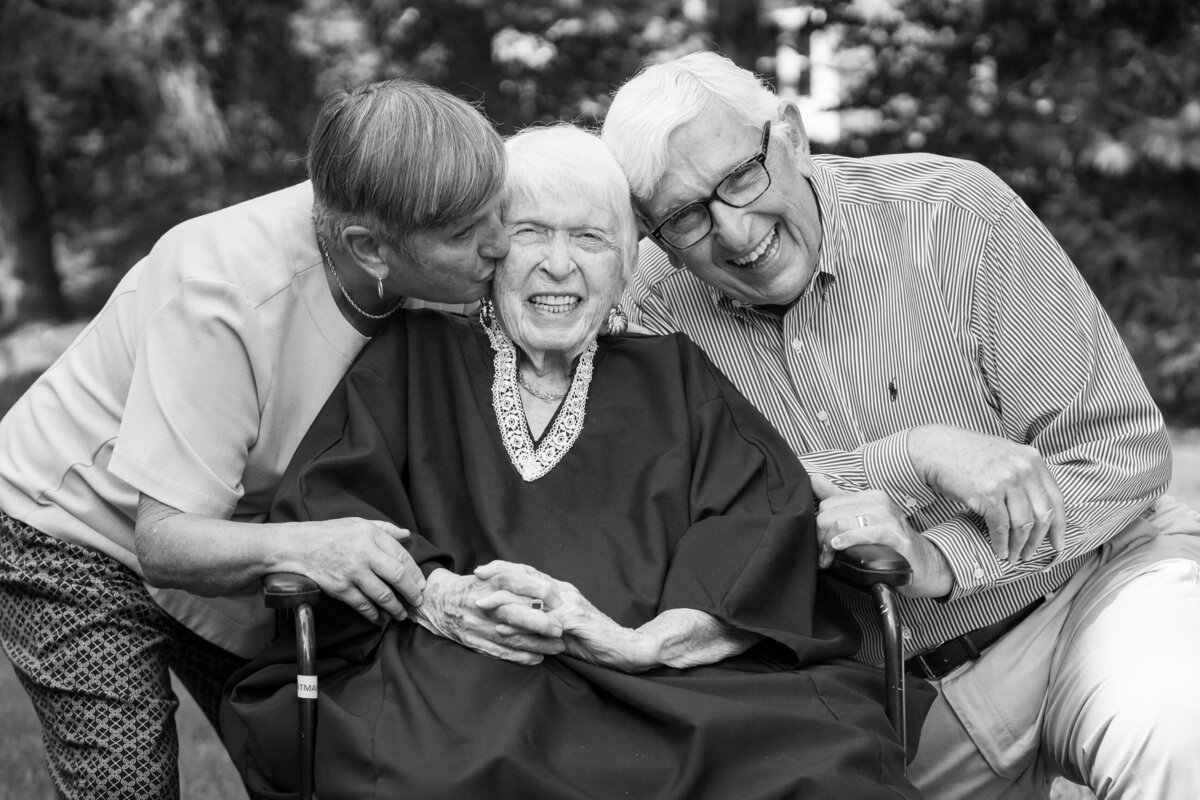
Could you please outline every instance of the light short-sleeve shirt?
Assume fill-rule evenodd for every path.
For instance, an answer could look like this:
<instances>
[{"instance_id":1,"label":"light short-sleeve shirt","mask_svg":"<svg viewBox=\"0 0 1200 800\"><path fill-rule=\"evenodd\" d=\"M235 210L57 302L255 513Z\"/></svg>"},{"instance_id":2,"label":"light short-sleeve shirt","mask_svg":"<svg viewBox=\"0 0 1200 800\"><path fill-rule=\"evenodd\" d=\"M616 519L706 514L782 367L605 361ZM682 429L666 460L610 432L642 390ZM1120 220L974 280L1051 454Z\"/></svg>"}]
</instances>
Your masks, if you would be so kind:
<instances>
[{"instance_id":1,"label":"light short-sleeve shirt","mask_svg":"<svg viewBox=\"0 0 1200 800\"><path fill-rule=\"evenodd\" d=\"M140 573L132 534L140 492L185 512L241 521L263 520L284 469L315 415L367 340L342 316L331 295L312 226L312 187L305 183L182 223L167 233L121 281L100 313L0 422L0 505L8 514L49 535L98 550ZM271 623L256 590L231 599L202 598L177 590L152 590L162 606L200 635L236 653L248 655L262 644Z\"/></svg>"}]
</instances>

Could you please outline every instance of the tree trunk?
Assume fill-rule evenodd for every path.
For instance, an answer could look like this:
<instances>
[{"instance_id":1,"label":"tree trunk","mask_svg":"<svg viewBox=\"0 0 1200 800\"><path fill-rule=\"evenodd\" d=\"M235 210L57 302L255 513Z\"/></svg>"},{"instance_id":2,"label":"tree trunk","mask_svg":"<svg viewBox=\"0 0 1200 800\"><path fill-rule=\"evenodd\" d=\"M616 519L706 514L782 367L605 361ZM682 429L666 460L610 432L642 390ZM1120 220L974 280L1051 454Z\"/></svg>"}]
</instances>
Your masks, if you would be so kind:
<instances>
[{"instance_id":1,"label":"tree trunk","mask_svg":"<svg viewBox=\"0 0 1200 800\"><path fill-rule=\"evenodd\" d=\"M40 162L37 141L23 93L18 89L16 95L0 107L0 259L10 264L10 274L0 277L0 327L5 328L30 319L49 317L64 319L69 316L69 307L62 292L59 277L55 267L52 245L52 227L40 180Z\"/></svg>"}]
</instances>

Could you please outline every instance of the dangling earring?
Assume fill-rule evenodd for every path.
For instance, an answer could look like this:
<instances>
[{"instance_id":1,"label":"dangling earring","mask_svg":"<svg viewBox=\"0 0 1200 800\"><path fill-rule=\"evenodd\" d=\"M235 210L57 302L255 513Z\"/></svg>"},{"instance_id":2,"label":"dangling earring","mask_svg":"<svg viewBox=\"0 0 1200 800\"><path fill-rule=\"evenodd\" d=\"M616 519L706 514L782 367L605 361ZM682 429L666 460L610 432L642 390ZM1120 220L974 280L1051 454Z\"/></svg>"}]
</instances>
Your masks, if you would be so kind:
<instances>
[{"instance_id":1,"label":"dangling earring","mask_svg":"<svg viewBox=\"0 0 1200 800\"><path fill-rule=\"evenodd\" d=\"M606 324L606 331L607 335L618 336L625 332L628 327L628 319L619 304L610 309Z\"/></svg>"},{"instance_id":2,"label":"dangling earring","mask_svg":"<svg viewBox=\"0 0 1200 800\"><path fill-rule=\"evenodd\" d=\"M490 299L484 299L480 301L479 312L479 319L481 324L484 328L489 330L493 327L495 320L495 316L493 304Z\"/></svg>"},{"instance_id":3,"label":"dangling earring","mask_svg":"<svg viewBox=\"0 0 1200 800\"><path fill-rule=\"evenodd\" d=\"M384 299L384 289L382 281L382 277L377 279L377 284L379 299L382 300Z\"/></svg>"}]
</instances>

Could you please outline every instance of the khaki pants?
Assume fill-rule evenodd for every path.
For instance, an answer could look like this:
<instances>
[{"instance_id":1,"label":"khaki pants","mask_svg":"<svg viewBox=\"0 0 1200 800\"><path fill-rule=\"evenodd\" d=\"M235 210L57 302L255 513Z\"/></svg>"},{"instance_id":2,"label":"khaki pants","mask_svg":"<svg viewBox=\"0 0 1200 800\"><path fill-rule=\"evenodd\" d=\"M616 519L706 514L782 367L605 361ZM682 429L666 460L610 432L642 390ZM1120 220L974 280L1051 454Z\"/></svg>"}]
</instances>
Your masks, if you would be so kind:
<instances>
[{"instance_id":1,"label":"khaki pants","mask_svg":"<svg viewBox=\"0 0 1200 800\"><path fill-rule=\"evenodd\" d=\"M1200 608L1200 514L1170 498L1162 498L1148 524L1138 521L1104 547L1038 610L973 663L966 665L939 682L939 696L923 729L920 749L909 776L930 800L1045 797L1056 774L1091 787L1100 799L1192 800L1200 790Z\"/></svg>"}]
</instances>

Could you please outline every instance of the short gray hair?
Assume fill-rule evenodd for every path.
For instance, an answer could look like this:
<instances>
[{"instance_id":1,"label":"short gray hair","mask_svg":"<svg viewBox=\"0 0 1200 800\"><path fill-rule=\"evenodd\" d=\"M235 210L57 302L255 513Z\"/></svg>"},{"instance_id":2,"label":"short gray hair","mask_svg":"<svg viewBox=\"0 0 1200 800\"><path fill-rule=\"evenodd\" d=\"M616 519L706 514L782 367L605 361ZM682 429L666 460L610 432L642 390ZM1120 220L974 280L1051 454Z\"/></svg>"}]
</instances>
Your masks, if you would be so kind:
<instances>
[{"instance_id":1,"label":"short gray hair","mask_svg":"<svg viewBox=\"0 0 1200 800\"><path fill-rule=\"evenodd\" d=\"M642 201L650 196L664 175L668 158L668 139L677 128L706 113L719 109L731 112L752 127L778 117L779 97L753 73L739 67L727 58L711 52L698 52L667 62L646 67L617 90L604 121L601 138L614 154L627 176L634 197Z\"/></svg>"},{"instance_id":2,"label":"short gray hair","mask_svg":"<svg viewBox=\"0 0 1200 800\"><path fill-rule=\"evenodd\" d=\"M504 198L505 209L517 197L529 197L541 202L566 201L573 197L586 197L613 211L618 219L616 234L621 251L625 280L630 277L636 261L638 233L627 180L617 161L596 135L569 123L528 128L509 138L505 144L509 159L509 171Z\"/></svg>"},{"instance_id":3,"label":"short gray hair","mask_svg":"<svg viewBox=\"0 0 1200 800\"><path fill-rule=\"evenodd\" d=\"M319 234L333 241L349 225L363 225L390 245L408 253L408 237L413 231L443 226L472 214L503 190L506 162L501 138L475 106L444 91L415 80L400 78L332 92L325 99L309 139L308 170L314 193L314 217Z\"/></svg>"}]
</instances>

